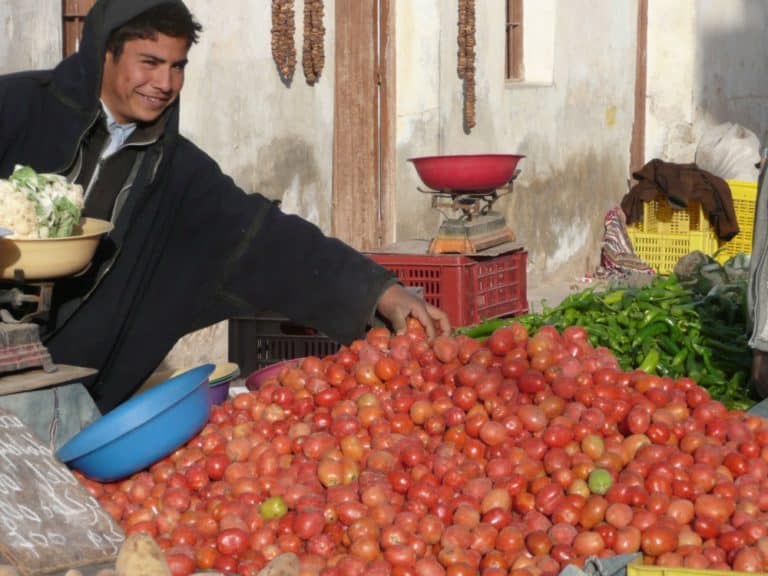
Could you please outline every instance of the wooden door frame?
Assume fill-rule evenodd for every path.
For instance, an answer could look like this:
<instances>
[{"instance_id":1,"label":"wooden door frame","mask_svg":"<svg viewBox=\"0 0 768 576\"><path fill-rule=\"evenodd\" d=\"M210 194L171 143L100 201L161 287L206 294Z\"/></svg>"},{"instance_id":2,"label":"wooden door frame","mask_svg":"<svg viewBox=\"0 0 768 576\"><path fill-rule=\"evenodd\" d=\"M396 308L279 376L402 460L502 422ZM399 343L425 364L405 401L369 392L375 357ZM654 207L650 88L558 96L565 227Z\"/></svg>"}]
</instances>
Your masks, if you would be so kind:
<instances>
[{"instance_id":1,"label":"wooden door frame","mask_svg":"<svg viewBox=\"0 0 768 576\"><path fill-rule=\"evenodd\" d=\"M61 0L62 8L63 29L62 56L66 57L72 54L76 51L82 33L85 17L92 7L96 0Z\"/></svg>"},{"instance_id":2,"label":"wooden door frame","mask_svg":"<svg viewBox=\"0 0 768 576\"><path fill-rule=\"evenodd\" d=\"M395 241L395 126L395 51L394 0L335 0L335 60L332 219L331 234L362 250L371 249Z\"/></svg>"},{"instance_id":3,"label":"wooden door frame","mask_svg":"<svg viewBox=\"0 0 768 576\"><path fill-rule=\"evenodd\" d=\"M648 24L648 0L638 0L637 23L636 59L634 116L630 148L630 180L632 174L640 169L645 163L646 124L647 69L647 46Z\"/></svg>"}]
</instances>

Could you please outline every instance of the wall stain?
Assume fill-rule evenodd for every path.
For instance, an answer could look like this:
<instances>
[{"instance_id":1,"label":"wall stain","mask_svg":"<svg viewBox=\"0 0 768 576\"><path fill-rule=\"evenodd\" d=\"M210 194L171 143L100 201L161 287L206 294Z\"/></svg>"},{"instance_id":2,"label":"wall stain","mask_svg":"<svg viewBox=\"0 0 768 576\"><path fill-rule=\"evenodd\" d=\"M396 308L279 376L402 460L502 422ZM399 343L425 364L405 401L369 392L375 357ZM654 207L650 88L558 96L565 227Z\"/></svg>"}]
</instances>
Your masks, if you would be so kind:
<instances>
[{"instance_id":1,"label":"wall stain","mask_svg":"<svg viewBox=\"0 0 768 576\"><path fill-rule=\"evenodd\" d=\"M397 179L396 186L397 193L396 208L396 237L397 241L415 239L431 239L436 235L442 219L441 213L431 207L432 196L419 191L419 188L426 190L426 186L421 181L415 168L407 158L434 155L438 154L436 142L434 150L422 148L417 151L405 144L398 146L396 164ZM432 113L409 117L407 127L398 126L398 132L408 134L407 142L429 142L434 140L434 125L435 119Z\"/></svg>"},{"instance_id":2,"label":"wall stain","mask_svg":"<svg viewBox=\"0 0 768 576\"><path fill-rule=\"evenodd\" d=\"M295 136L274 139L267 145L259 149L255 160L247 165L233 171L233 176L249 193L257 192L270 199L279 201L284 211L297 214L318 225L325 231L330 230L330 207L332 191L329 184L325 182L315 154L315 146Z\"/></svg>"},{"instance_id":3,"label":"wall stain","mask_svg":"<svg viewBox=\"0 0 768 576\"><path fill-rule=\"evenodd\" d=\"M534 155L527 157L521 175L515 183L513 193L505 206L507 222L529 252L529 266L533 268L544 278L562 278L593 274L600 261L600 247L604 228L603 221L606 211L619 203L626 191L627 167L620 165L620 156L599 156L593 149L572 154L566 158L558 171L549 173L539 172Z\"/></svg>"}]
</instances>

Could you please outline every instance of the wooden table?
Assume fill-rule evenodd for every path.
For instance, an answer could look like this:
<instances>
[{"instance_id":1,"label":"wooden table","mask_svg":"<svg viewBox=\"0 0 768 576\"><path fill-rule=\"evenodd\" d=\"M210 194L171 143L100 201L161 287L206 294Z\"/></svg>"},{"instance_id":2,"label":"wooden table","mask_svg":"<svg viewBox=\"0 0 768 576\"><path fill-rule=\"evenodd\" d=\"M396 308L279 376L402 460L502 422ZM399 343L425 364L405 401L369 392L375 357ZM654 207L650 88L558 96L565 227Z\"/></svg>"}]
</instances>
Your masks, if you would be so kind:
<instances>
[{"instance_id":1,"label":"wooden table","mask_svg":"<svg viewBox=\"0 0 768 576\"><path fill-rule=\"evenodd\" d=\"M57 370L53 372L46 372L41 369L26 370L4 376L0 374L0 396L14 393L40 389L70 382L75 382L96 373L94 369L68 365L56 364Z\"/></svg>"}]
</instances>

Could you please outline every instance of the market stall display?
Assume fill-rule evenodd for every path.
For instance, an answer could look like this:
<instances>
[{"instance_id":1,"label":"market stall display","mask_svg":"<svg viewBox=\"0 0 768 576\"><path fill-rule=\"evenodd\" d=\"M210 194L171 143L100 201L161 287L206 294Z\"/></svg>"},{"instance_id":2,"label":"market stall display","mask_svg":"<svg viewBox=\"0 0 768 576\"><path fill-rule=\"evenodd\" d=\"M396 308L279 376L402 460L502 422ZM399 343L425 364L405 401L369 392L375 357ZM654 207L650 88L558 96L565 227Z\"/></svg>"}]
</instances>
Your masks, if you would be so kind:
<instances>
[{"instance_id":1,"label":"market stall display","mask_svg":"<svg viewBox=\"0 0 768 576\"><path fill-rule=\"evenodd\" d=\"M752 356L747 343L747 310L746 295L749 260L742 255L732 258L723 266L703 254L691 254L679 264L692 263L687 271L679 269L681 276L657 277L645 286L634 288L620 287L602 291L587 289L569 296L556 306L520 318L491 320L475 326L459 328L458 332L482 339L486 338L496 329L519 321L532 332L549 323L559 329L585 330L593 345L606 347L614 353L624 369L638 367L648 372L673 377L688 376L707 389L713 397L732 408L747 409L758 400L748 384Z\"/></svg>"},{"instance_id":2,"label":"market stall display","mask_svg":"<svg viewBox=\"0 0 768 576\"><path fill-rule=\"evenodd\" d=\"M552 575L588 557L641 552L647 565L752 572L764 571L768 537L766 518L768 421L737 411L729 411L688 377L671 378L636 370L624 371L609 349L592 347L584 330L545 327L530 333L518 322L495 331L482 343L467 336L440 336L429 343L418 325L398 337L381 328L327 358L309 357L262 382L257 391L242 393L212 409L210 423L190 442L150 468L118 483L101 484L81 476L81 481L127 532L151 533L169 558L194 561L196 568L254 574L279 553L295 552L305 572L327 574L388 573Z\"/></svg>"}]
</instances>

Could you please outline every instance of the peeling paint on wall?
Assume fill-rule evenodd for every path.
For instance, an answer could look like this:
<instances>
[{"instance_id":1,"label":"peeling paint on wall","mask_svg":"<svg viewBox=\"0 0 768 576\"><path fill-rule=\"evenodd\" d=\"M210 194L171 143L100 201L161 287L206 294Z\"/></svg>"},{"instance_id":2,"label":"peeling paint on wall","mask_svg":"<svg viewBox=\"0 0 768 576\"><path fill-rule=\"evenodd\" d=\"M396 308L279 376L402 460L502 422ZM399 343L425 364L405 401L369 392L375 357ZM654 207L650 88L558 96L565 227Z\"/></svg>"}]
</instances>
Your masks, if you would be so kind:
<instances>
[{"instance_id":1,"label":"peeling paint on wall","mask_svg":"<svg viewBox=\"0 0 768 576\"><path fill-rule=\"evenodd\" d=\"M273 199L280 200L282 208L287 213L299 214L317 225L330 225L330 207L326 201L322 192L323 182L313 146L297 137L275 138L269 145L260 149L253 167L256 184L255 191Z\"/></svg>"},{"instance_id":2,"label":"peeling paint on wall","mask_svg":"<svg viewBox=\"0 0 768 576\"><path fill-rule=\"evenodd\" d=\"M603 229L603 219L606 212L617 203L626 191L626 187L614 184L623 180L627 168L609 153L589 150L574 152L565 162L564 169L552 172L546 166L540 171L536 160L526 160L524 169L530 176L525 182L515 184L514 190L506 206L505 215L513 230L529 249L529 261L545 276L579 276L592 273L599 262L599 252Z\"/></svg>"},{"instance_id":3,"label":"peeling paint on wall","mask_svg":"<svg viewBox=\"0 0 768 576\"><path fill-rule=\"evenodd\" d=\"M326 64L319 82L310 88L304 81L299 61L293 82L288 87L280 80L271 53L271 5L269 1L228 0L224 11L220 4L201 0L186 0L204 27L200 43L192 47L182 102L182 130L219 162L223 169L247 192L259 192L272 199L280 199L286 211L294 212L313 222L326 232L330 231L333 149L333 73L334 1L327 1L324 20ZM299 2L296 11L296 44L300 61L303 23L303 11Z\"/></svg>"}]
</instances>

